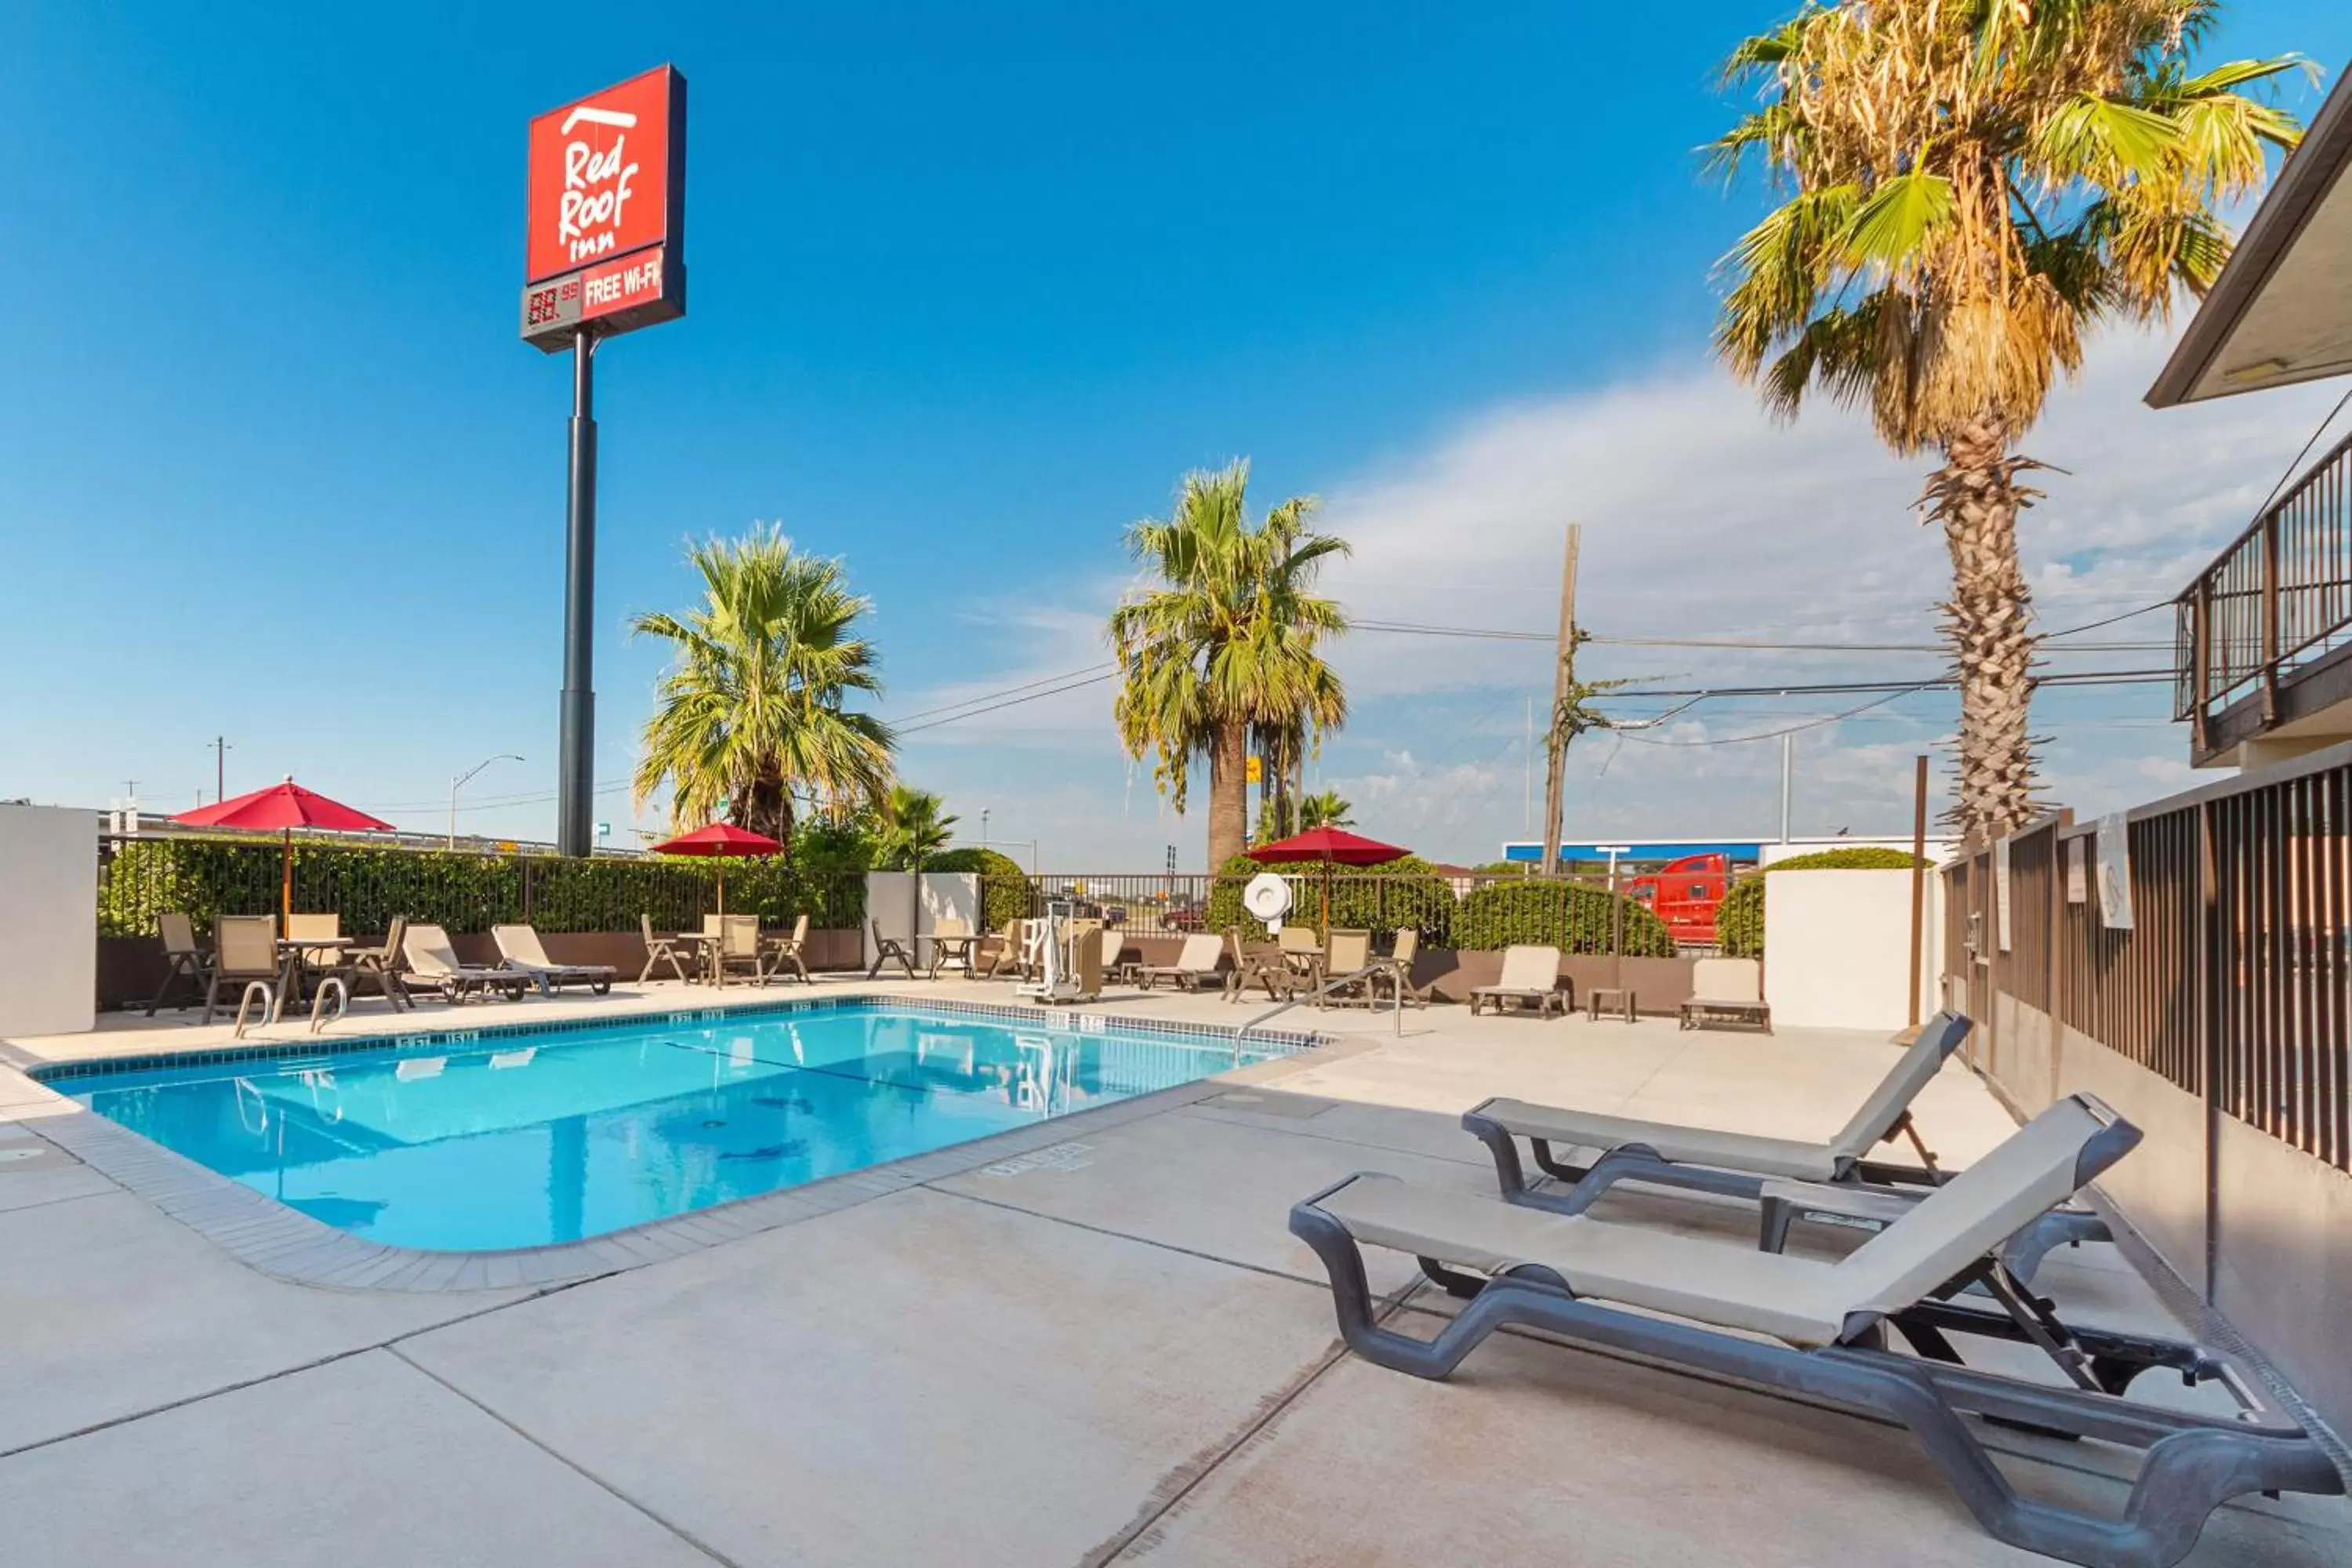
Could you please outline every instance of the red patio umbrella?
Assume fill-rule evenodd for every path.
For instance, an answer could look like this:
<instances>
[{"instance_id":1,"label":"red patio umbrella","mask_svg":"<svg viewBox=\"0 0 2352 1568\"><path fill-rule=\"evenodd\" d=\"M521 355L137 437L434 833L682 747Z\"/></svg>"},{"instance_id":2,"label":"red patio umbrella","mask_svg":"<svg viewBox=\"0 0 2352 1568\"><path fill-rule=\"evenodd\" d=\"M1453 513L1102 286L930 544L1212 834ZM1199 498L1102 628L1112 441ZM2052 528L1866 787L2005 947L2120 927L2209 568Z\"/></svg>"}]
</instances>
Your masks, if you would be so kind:
<instances>
[{"instance_id":1,"label":"red patio umbrella","mask_svg":"<svg viewBox=\"0 0 2352 1568\"><path fill-rule=\"evenodd\" d=\"M727 858L749 858L768 856L782 852L785 846L774 838L723 823L716 823L651 847L652 853ZM718 878L718 898L719 912L724 910L723 867Z\"/></svg>"},{"instance_id":2,"label":"red patio umbrella","mask_svg":"<svg viewBox=\"0 0 2352 1568\"><path fill-rule=\"evenodd\" d=\"M281 916L291 917L291 831L297 827L338 831L394 831L393 825L293 784L290 774L280 784L178 815L171 819L180 825L257 830L279 829L283 833Z\"/></svg>"},{"instance_id":3,"label":"red patio umbrella","mask_svg":"<svg viewBox=\"0 0 2352 1568\"><path fill-rule=\"evenodd\" d=\"M1409 851L1326 825L1245 852L1249 858L1267 864L1318 861L1353 866L1375 866L1404 857ZM1329 883L1328 870L1322 880L1322 926L1328 928Z\"/></svg>"},{"instance_id":4,"label":"red patio umbrella","mask_svg":"<svg viewBox=\"0 0 2352 1568\"><path fill-rule=\"evenodd\" d=\"M1265 864L1323 860L1351 866L1372 866L1402 858L1411 851L1353 834L1344 829L1322 826L1284 839L1246 851L1248 857Z\"/></svg>"}]
</instances>

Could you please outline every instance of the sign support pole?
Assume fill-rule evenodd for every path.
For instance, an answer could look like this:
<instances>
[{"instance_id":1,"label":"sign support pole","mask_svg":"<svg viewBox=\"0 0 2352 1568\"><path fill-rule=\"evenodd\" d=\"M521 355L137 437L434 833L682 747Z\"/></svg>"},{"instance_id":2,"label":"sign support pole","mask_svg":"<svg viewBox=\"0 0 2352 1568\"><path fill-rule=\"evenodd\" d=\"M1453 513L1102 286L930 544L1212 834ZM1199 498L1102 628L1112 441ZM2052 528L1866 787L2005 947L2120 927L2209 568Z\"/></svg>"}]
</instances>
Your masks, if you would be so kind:
<instances>
[{"instance_id":1,"label":"sign support pole","mask_svg":"<svg viewBox=\"0 0 2352 1568\"><path fill-rule=\"evenodd\" d=\"M583 858L592 852L594 699L593 688L593 651L596 455L596 427L593 416L593 331L583 324L573 337L574 405L569 426L567 549L563 681L561 696L557 847L561 855Z\"/></svg>"}]
</instances>

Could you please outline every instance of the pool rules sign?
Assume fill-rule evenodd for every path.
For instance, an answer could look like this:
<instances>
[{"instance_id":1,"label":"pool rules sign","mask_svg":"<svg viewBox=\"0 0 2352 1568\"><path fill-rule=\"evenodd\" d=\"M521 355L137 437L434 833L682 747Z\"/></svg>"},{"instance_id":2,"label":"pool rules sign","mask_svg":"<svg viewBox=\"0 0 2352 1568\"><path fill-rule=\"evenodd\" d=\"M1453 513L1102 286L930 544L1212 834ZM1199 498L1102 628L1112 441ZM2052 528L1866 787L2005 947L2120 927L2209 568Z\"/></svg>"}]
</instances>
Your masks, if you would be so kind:
<instances>
[{"instance_id":1,"label":"pool rules sign","mask_svg":"<svg viewBox=\"0 0 2352 1568\"><path fill-rule=\"evenodd\" d=\"M538 116L529 127L525 279L521 335L548 353L568 349L584 325L601 339L684 314L683 216L686 82L667 65Z\"/></svg>"},{"instance_id":2,"label":"pool rules sign","mask_svg":"<svg viewBox=\"0 0 2352 1568\"><path fill-rule=\"evenodd\" d=\"M521 314L522 339L549 353L571 351L575 404L569 426L567 544L556 841L560 854L585 857L593 851L593 648L597 431L593 415L593 359L602 340L681 316L685 310L684 221L686 81L674 68L664 66L539 115L530 124L526 194L526 269Z\"/></svg>"}]
</instances>

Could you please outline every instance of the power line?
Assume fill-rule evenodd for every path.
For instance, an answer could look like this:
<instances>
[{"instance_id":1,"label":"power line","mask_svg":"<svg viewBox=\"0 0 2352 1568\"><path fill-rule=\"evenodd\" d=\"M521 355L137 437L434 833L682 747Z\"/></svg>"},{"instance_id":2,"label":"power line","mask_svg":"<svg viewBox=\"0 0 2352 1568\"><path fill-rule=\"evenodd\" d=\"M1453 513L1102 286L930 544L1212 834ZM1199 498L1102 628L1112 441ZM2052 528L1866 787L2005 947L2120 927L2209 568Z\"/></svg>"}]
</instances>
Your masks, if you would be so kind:
<instances>
[{"instance_id":1,"label":"power line","mask_svg":"<svg viewBox=\"0 0 2352 1568\"><path fill-rule=\"evenodd\" d=\"M1049 689L1015 696L919 724L899 725L895 728L898 735L914 733L1026 703L1071 692L1115 679L1120 672L1114 668L1105 672Z\"/></svg>"},{"instance_id":2,"label":"power line","mask_svg":"<svg viewBox=\"0 0 2352 1568\"><path fill-rule=\"evenodd\" d=\"M901 716L892 721L895 727L903 727L906 722L993 701L993 700L1028 691L1039 687L1117 669L1116 664L1099 663L1071 671L1046 677L1002 689L981 693L961 700Z\"/></svg>"},{"instance_id":3,"label":"power line","mask_svg":"<svg viewBox=\"0 0 2352 1568\"><path fill-rule=\"evenodd\" d=\"M1757 651L1944 654L1949 651L1948 644L1820 642L1737 638L1683 638L1654 637L1626 637L1593 634L1586 638L1590 645ZM1387 634L1547 643L1555 641L1553 634L1492 628L1447 626L1360 618L1351 623L1351 629ZM2076 645L2062 651L2159 651L2170 648L2170 643L2145 642ZM2044 637L2063 637L2090 627L2077 627Z\"/></svg>"}]
</instances>

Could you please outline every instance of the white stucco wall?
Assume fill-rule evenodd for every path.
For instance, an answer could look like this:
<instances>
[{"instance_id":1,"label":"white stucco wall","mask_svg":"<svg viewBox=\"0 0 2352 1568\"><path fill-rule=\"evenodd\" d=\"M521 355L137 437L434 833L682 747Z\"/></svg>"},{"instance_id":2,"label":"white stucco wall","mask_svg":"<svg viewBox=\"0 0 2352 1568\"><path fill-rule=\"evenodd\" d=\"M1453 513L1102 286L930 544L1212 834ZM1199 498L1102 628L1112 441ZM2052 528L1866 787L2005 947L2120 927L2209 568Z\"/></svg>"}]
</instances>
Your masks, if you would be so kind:
<instances>
[{"instance_id":1,"label":"white stucco wall","mask_svg":"<svg viewBox=\"0 0 2352 1568\"><path fill-rule=\"evenodd\" d=\"M971 931L979 931L981 905L978 876L968 873L924 873L919 879L908 872L868 872L866 879L868 919L862 934L864 962L870 969L877 955L873 922L879 921L884 935L903 941L909 935L932 932L941 919L961 919ZM926 945L919 955L927 961L929 953Z\"/></svg>"},{"instance_id":2,"label":"white stucco wall","mask_svg":"<svg viewBox=\"0 0 2352 1568\"><path fill-rule=\"evenodd\" d=\"M0 1037L87 1031L95 1026L97 815L90 811L0 805Z\"/></svg>"},{"instance_id":3,"label":"white stucco wall","mask_svg":"<svg viewBox=\"0 0 2352 1568\"><path fill-rule=\"evenodd\" d=\"M1881 870L1785 870L1769 876L1765 903L1765 986L1775 1026L1899 1030L1908 1022L1911 871L1898 868ZM1930 878L1924 948L1932 956L1940 929L1934 905L1935 882ZM1922 1012L1934 1012L1937 995L1931 986L1922 992Z\"/></svg>"}]
</instances>

